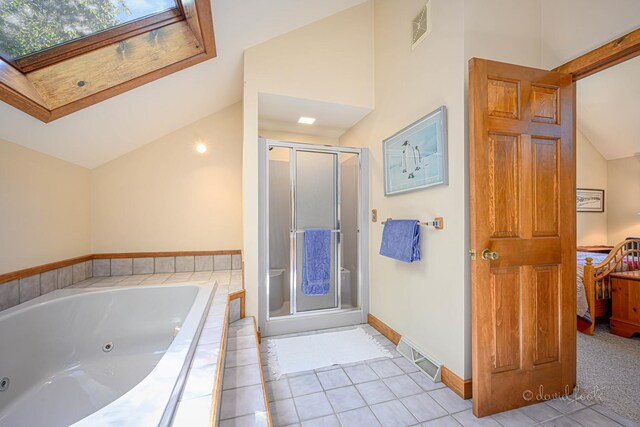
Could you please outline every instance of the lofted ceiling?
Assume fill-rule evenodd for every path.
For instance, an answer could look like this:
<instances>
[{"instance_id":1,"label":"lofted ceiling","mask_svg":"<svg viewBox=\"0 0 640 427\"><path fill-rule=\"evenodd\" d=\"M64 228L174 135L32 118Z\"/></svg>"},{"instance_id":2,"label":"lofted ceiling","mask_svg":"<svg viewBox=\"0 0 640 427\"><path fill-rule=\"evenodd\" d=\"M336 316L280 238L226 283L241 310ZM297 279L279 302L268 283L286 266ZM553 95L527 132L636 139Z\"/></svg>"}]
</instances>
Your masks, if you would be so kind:
<instances>
[{"instance_id":1,"label":"lofted ceiling","mask_svg":"<svg viewBox=\"0 0 640 427\"><path fill-rule=\"evenodd\" d=\"M46 124L0 101L0 138L88 168L94 168L113 159L237 102L242 99L243 76L243 51L247 48L364 2L367 0L235 0L231 1L211 1L218 57L168 76L50 123Z\"/></svg>"},{"instance_id":2,"label":"lofted ceiling","mask_svg":"<svg viewBox=\"0 0 640 427\"><path fill-rule=\"evenodd\" d=\"M606 160L629 157L640 153L640 122L639 118L640 104L640 56L578 81L577 86L577 126Z\"/></svg>"}]
</instances>

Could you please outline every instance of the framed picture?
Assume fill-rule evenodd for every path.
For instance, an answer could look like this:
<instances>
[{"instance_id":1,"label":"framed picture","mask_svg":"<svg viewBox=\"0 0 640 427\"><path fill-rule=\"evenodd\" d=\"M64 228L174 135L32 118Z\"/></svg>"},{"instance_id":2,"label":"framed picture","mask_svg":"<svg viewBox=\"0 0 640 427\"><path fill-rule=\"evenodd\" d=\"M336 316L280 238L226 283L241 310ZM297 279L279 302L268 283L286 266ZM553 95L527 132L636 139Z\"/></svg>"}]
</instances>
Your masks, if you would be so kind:
<instances>
[{"instance_id":1,"label":"framed picture","mask_svg":"<svg viewBox=\"0 0 640 427\"><path fill-rule=\"evenodd\" d=\"M448 183L447 132L446 107L442 106L436 110L383 141L384 176L385 184L385 196L393 195Z\"/></svg>"},{"instance_id":2,"label":"framed picture","mask_svg":"<svg viewBox=\"0 0 640 427\"><path fill-rule=\"evenodd\" d=\"M604 212L604 190L596 189L577 189L577 212Z\"/></svg>"}]
</instances>

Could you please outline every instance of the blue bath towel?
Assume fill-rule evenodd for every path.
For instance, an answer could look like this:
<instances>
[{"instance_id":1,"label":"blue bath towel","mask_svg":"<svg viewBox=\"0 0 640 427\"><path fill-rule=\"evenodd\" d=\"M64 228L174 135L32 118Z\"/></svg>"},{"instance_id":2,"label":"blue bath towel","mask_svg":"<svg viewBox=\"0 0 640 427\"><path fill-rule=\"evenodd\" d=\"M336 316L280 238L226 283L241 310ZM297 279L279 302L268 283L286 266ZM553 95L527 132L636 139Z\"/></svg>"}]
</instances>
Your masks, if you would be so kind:
<instances>
[{"instance_id":1,"label":"blue bath towel","mask_svg":"<svg viewBox=\"0 0 640 427\"><path fill-rule=\"evenodd\" d=\"M306 295L327 295L330 291L331 263L331 230L327 229L307 229L304 233L303 283L302 286L302 292Z\"/></svg>"},{"instance_id":2,"label":"blue bath towel","mask_svg":"<svg viewBox=\"0 0 640 427\"><path fill-rule=\"evenodd\" d=\"M380 251L380 255L386 256L401 261L410 263L421 259L419 246L420 240L420 227L417 220L387 220L384 226Z\"/></svg>"}]
</instances>

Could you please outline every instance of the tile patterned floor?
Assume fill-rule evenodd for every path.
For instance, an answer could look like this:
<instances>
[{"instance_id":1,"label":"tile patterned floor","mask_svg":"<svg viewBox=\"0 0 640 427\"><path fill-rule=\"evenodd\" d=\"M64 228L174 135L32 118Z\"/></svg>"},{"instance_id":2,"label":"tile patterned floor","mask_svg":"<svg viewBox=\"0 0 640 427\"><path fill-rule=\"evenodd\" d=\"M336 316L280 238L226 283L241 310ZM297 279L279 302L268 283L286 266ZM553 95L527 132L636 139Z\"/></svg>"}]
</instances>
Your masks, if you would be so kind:
<instances>
[{"instance_id":1,"label":"tile patterned floor","mask_svg":"<svg viewBox=\"0 0 640 427\"><path fill-rule=\"evenodd\" d=\"M471 401L462 399L441 383L434 383L398 353L392 343L368 325L361 325L393 354L393 359L376 359L348 365L338 365L313 371L285 375L276 380L268 369L268 340L279 337L264 338L261 348L263 365L273 426L373 427L434 426L503 426L508 427L531 426L568 426L589 427L638 426L636 424L620 417L606 408L588 401L576 401L558 400L546 402L480 419L474 417L471 411ZM307 334L313 334L327 331L315 331ZM297 336L306 334L291 334Z\"/></svg>"}]
</instances>

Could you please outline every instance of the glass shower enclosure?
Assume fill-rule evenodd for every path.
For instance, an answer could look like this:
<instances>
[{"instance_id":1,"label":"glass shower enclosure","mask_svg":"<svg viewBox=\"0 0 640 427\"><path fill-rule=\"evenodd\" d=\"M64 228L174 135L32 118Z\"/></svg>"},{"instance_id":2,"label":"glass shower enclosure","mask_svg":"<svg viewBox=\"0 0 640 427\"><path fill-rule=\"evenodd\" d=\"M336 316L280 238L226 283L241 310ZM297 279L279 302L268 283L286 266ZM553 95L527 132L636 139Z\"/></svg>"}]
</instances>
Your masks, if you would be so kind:
<instances>
[{"instance_id":1,"label":"glass shower enclosure","mask_svg":"<svg viewBox=\"0 0 640 427\"><path fill-rule=\"evenodd\" d=\"M363 222L363 193L366 181L363 177L368 158L362 149L334 146L321 146L280 141L261 140L262 191L261 204L264 228L260 293L260 323L264 336L361 323L365 321L366 303L363 308L363 265L367 255L362 253L364 233L361 226ZM318 295L306 295L302 286L305 269L304 232L309 229L328 229L331 235L330 254L330 281L328 291Z\"/></svg>"}]
</instances>

